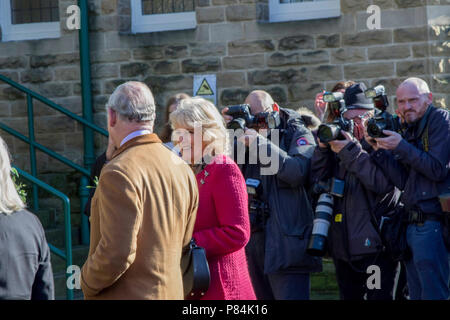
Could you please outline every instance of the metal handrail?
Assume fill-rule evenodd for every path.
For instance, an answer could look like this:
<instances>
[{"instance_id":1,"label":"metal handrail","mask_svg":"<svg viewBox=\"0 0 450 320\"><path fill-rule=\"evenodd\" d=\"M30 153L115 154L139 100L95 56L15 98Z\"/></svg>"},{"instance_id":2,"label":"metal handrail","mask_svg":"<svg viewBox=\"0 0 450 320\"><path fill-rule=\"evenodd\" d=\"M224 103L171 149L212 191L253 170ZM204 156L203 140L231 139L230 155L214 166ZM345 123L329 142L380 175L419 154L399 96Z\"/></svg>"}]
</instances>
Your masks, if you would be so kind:
<instances>
[{"instance_id":1,"label":"metal handrail","mask_svg":"<svg viewBox=\"0 0 450 320\"><path fill-rule=\"evenodd\" d=\"M67 196L36 178L37 174L36 161L36 148L53 158L60 161L70 167L83 174L81 178L80 197L86 201L87 194L83 187L87 185L88 178L90 178L90 174L89 170L77 164L63 156L40 144L35 141L33 99L40 101L46 105L66 115L72 119L97 132L107 137L108 132L92 123L60 106L52 101L33 91L0 74L0 80L26 94L28 121L28 137L0 122L0 128L10 134L28 144L30 153L31 175L17 168L21 175L32 182L33 194L33 206L36 212L38 209L38 186L47 190L51 193L62 199L64 203L66 248L65 253L59 249L49 244L51 251L66 260L67 267L72 264L71 238L70 217L70 203ZM73 300L73 291L68 289L66 298ZM82 227L82 231L87 228ZM87 236L83 235L84 239Z\"/></svg>"},{"instance_id":2,"label":"metal handrail","mask_svg":"<svg viewBox=\"0 0 450 320\"><path fill-rule=\"evenodd\" d=\"M104 129L98 126L87 121L83 118L77 115L58 105L52 101L33 91L27 88L0 74L0 80L25 93L47 105L52 108L64 114L77 121L90 128L107 137L109 133Z\"/></svg>"},{"instance_id":3,"label":"metal handrail","mask_svg":"<svg viewBox=\"0 0 450 320\"><path fill-rule=\"evenodd\" d=\"M66 279L69 275L67 273L68 267L72 265L72 249L71 226L70 199L66 195L54 188L17 167L13 166L18 172L20 176L26 179L31 182L35 185L44 189L59 198L63 201L64 212L65 234L65 251L62 250L50 244L49 243L50 250L60 257L66 260ZM66 286L66 296L68 300L73 300L73 290Z\"/></svg>"}]
</instances>

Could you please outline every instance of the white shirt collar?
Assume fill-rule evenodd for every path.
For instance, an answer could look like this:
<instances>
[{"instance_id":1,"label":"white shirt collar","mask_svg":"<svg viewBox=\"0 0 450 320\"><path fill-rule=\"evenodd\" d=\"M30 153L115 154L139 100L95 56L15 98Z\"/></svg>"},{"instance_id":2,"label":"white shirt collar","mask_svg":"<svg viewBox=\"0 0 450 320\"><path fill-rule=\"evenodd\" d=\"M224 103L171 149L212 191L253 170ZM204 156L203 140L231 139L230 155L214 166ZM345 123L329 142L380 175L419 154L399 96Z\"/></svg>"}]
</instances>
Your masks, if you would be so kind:
<instances>
[{"instance_id":1,"label":"white shirt collar","mask_svg":"<svg viewBox=\"0 0 450 320\"><path fill-rule=\"evenodd\" d=\"M120 145L121 146L130 140L134 138L143 135L149 134L153 133L149 130L139 130L135 131L126 136L122 141Z\"/></svg>"}]
</instances>

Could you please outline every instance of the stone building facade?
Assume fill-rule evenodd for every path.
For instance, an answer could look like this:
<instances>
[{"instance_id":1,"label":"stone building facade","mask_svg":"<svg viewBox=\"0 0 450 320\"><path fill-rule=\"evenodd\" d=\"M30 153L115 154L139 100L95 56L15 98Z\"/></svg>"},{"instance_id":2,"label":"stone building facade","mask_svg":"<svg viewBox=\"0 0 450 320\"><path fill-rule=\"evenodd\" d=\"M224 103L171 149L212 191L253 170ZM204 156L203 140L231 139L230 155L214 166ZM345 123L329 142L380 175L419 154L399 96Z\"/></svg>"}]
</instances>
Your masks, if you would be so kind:
<instances>
[{"instance_id":1,"label":"stone building facade","mask_svg":"<svg viewBox=\"0 0 450 320\"><path fill-rule=\"evenodd\" d=\"M116 86L128 80L138 80L147 83L155 95L157 103L157 132L163 126L164 104L170 95L180 92L192 93L194 74L214 74L217 78L218 107L242 102L250 91L257 89L267 90L281 106L296 108L303 106L313 109L314 96L322 90L330 90L337 81L344 80L364 81L368 87L384 83L393 106L396 86L407 77L418 76L429 82L437 106L448 107L450 103L450 0L340 0L340 17L273 23L269 21L270 8L268 0L195 0L196 25L194 29L133 34L131 0L89 0L89 19L93 105L96 124L106 127L105 103ZM60 36L55 39L46 39L0 42L0 73L50 99L78 115L82 113L78 32L68 29L66 8L78 2L74 0L59 0ZM82 126L65 116L35 101L35 128L37 141L79 164L83 163L83 143ZM71 196L73 211L79 211L78 191L79 175L58 161L38 152L38 170L41 178ZM0 121L28 136L27 108L24 94L0 82ZM29 171L28 145L2 132L16 165ZM378 5L381 10L381 29L369 30L367 8L371 5ZM97 155L106 147L106 138L96 137ZM74 214L74 223L80 219Z\"/></svg>"},{"instance_id":2,"label":"stone building facade","mask_svg":"<svg viewBox=\"0 0 450 320\"><path fill-rule=\"evenodd\" d=\"M155 94L158 106L157 131L162 127L164 103L169 96L178 92L192 93L194 74L214 74L217 78L218 107L241 102L252 89L264 89L271 93L280 105L294 108L302 106L312 108L315 94L324 89L328 90L339 80L350 80L364 81L369 87L381 83L385 85L393 103L396 85L408 76L420 76L430 84L436 105L446 107L450 102L449 85L450 27L449 0L340 0L341 16L336 18L271 23L267 21L268 1L242 0L197 0L195 9L197 24L196 29L132 34L132 25L130 0L89 0L89 16L93 105L97 124L105 126L105 103L116 86L126 80L137 80L146 82ZM66 28L67 7L77 3L73 0L59 0L60 38L48 39L0 42L0 73L36 91L77 114L81 114L81 97L78 32ZM39 142L82 164L82 126L35 101L35 115L36 137ZM0 120L27 135L26 105L24 96L14 89L0 83ZM28 169L28 146L18 140L4 135L19 166ZM38 168L40 172L70 171L65 165L38 152ZM368 30L367 23L369 15L365 10L373 3L381 8L381 30ZM98 153L105 147L105 138L97 141Z\"/></svg>"}]
</instances>

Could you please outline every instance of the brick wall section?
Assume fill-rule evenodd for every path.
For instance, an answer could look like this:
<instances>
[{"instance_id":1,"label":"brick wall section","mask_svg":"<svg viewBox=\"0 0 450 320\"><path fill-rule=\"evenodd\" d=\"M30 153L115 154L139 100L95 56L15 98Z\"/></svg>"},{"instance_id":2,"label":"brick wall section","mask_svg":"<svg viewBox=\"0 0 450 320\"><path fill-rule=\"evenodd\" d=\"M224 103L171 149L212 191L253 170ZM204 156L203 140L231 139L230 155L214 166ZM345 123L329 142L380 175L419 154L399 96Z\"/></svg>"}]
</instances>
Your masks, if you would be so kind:
<instances>
[{"instance_id":1,"label":"brick wall section","mask_svg":"<svg viewBox=\"0 0 450 320\"><path fill-rule=\"evenodd\" d=\"M193 76L197 73L217 74L219 106L241 102L252 89L265 89L282 105L295 108L302 106L312 107L315 94L322 89L330 89L339 80L350 80L364 81L369 87L381 83L385 85L394 105L395 87L408 76L418 76L427 80L435 94L435 105L448 107L450 102L449 87L450 76L449 65L450 47L448 42L450 29L449 19L435 19L440 11L449 7L450 0L342 0L340 18L278 23L267 23L267 1L243 0L198 0L196 13L198 24L196 29L192 30L139 34L131 34L130 0L90 0L90 24L93 104L97 123L105 127L104 106L109 96L117 85L127 80L137 80L146 82L155 94L158 106L157 131L162 125L163 108L168 96L178 92L192 93ZM0 43L0 72L49 98L76 113L81 114L80 81L78 46L78 32L67 30L64 17L61 21L62 38L56 39ZM37 140L78 162L82 162L82 128L74 122L35 102ZM24 96L0 83L0 120L26 133L26 106ZM366 8L371 4L377 4L382 8L381 30L368 30L366 24ZM6 138L19 167L28 168L27 147L16 139ZM38 153L40 172L51 172L68 170L65 166ZM60 16L66 17L65 9L76 1L62 0L60 4ZM105 139L96 138L98 153L105 147Z\"/></svg>"}]
</instances>

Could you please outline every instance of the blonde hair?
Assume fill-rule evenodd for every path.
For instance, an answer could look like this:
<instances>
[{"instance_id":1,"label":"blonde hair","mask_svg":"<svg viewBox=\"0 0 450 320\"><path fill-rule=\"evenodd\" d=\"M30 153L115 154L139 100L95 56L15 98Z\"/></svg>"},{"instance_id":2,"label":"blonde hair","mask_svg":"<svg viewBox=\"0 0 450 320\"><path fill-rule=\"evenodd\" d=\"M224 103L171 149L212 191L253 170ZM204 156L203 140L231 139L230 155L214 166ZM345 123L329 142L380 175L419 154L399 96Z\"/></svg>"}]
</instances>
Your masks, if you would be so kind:
<instances>
[{"instance_id":1,"label":"blonde hair","mask_svg":"<svg viewBox=\"0 0 450 320\"><path fill-rule=\"evenodd\" d=\"M0 212L8 215L16 211L22 210L25 206L16 190L14 183L11 177L11 167L10 158L7 145L0 136Z\"/></svg>"},{"instance_id":2,"label":"blonde hair","mask_svg":"<svg viewBox=\"0 0 450 320\"><path fill-rule=\"evenodd\" d=\"M212 155L224 154L229 155L228 137L224 119L223 118L214 104L203 98L197 97L192 97L181 100L176 110L170 114L169 118L172 128L181 127L192 130L201 125L202 132L202 141L208 144L207 148L212 150Z\"/></svg>"}]
</instances>

